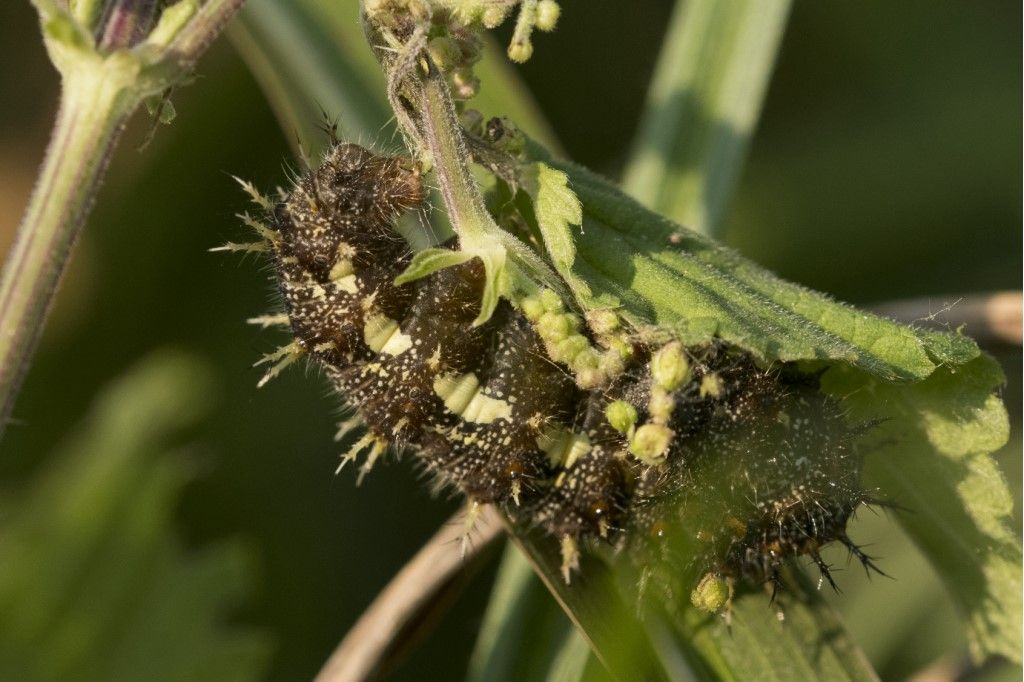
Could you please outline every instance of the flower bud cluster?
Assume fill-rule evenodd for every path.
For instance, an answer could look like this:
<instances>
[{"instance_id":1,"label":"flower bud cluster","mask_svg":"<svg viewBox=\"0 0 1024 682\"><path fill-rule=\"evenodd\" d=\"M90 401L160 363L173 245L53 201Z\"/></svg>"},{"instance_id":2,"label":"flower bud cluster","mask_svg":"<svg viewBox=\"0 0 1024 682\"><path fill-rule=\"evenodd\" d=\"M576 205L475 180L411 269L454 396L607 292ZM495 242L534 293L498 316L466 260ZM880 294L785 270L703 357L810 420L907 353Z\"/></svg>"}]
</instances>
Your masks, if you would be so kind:
<instances>
[{"instance_id":1,"label":"flower bud cluster","mask_svg":"<svg viewBox=\"0 0 1024 682\"><path fill-rule=\"evenodd\" d=\"M508 48L507 53L511 60L520 63L527 61L532 56L533 50L531 36L534 28L547 32L554 29L560 16L561 10L556 0L523 0L512 39Z\"/></svg>"},{"instance_id":2,"label":"flower bud cluster","mask_svg":"<svg viewBox=\"0 0 1024 682\"><path fill-rule=\"evenodd\" d=\"M592 346L588 337L583 334L583 321L579 316L566 310L560 297L553 290L545 289L539 295L527 297L520 301L520 306L524 314L534 326L545 345L545 349L552 360L565 364L575 374L577 385L586 390L603 385L612 377L621 372L626 358L621 348L613 347L600 350Z\"/></svg>"},{"instance_id":3,"label":"flower bud cluster","mask_svg":"<svg viewBox=\"0 0 1024 682\"><path fill-rule=\"evenodd\" d=\"M432 36L427 43L427 51L432 61L446 76L453 98L457 100L468 100L478 94L480 83L473 71L473 65L482 58L482 44L476 31L471 28L457 24L440 23L432 31ZM435 16L436 20L445 18L440 16Z\"/></svg>"},{"instance_id":4,"label":"flower bud cluster","mask_svg":"<svg viewBox=\"0 0 1024 682\"><path fill-rule=\"evenodd\" d=\"M478 24L487 29L496 29L508 19L514 7L519 5L519 12L512 38L507 50L510 60L520 63L527 61L532 55L533 49L531 38L534 29L549 32L555 29L561 14L561 8L556 0L464 0L457 4L453 10L454 18L464 25Z\"/></svg>"},{"instance_id":5,"label":"flower bud cluster","mask_svg":"<svg viewBox=\"0 0 1024 682\"><path fill-rule=\"evenodd\" d=\"M682 346L679 342L671 342L659 349L653 356L649 365L651 376L651 389L648 404L648 421L636 429L630 436L629 451L642 462L654 466L663 464L674 434L668 425L676 404L675 392L689 382L691 374L689 362Z\"/></svg>"}]
</instances>

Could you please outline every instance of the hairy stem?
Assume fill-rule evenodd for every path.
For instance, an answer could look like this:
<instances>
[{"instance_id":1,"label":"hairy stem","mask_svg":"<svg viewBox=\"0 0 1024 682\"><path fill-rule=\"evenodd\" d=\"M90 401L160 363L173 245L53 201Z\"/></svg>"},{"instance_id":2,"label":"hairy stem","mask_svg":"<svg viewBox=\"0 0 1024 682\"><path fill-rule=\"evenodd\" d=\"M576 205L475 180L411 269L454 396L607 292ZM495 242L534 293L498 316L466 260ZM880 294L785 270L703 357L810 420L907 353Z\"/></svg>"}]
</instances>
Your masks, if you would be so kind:
<instances>
[{"instance_id":1,"label":"hairy stem","mask_svg":"<svg viewBox=\"0 0 1024 682\"><path fill-rule=\"evenodd\" d=\"M369 40L387 76L389 100L409 146L430 160L452 227L459 237L460 249L482 259L487 273L486 283L478 323L486 321L496 306L499 295L507 296L514 291L529 293L535 291L540 284L556 290L568 300L568 290L547 263L531 248L498 226L487 210L480 189L469 167L470 156L456 109L445 76L423 50L422 37L427 31L412 17L398 17L412 27L404 41L375 23L375 17L364 12L364 25Z\"/></svg>"},{"instance_id":2,"label":"hairy stem","mask_svg":"<svg viewBox=\"0 0 1024 682\"><path fill-rule=\"evenodd\" d=\"M431 65L431 72L421 79L412 80L410 86L419 109L415 118L424 144L431 155L434 169L445 205L452 217L453 223L457 222L460 239L465 243L491 238L499 229L486 209L479 189L470 171L467 160L469 156L451 99L442 75Z\"/></svg>"},{"instance_id":3,"label":"hairy stem","mask_svg":"<svg viewBox=\"0 0 1024 682\"><path fill-rule=\"evenodd\" d=\"M187 75L187 70L192 68L199 57L220 34L228 22L247 0L210 0L201 6L194 17L176 34L167 51L171 58L175 60L174 66L178 69L180 75Z\"/></svg>"},{"instance_id":4,"label":"hairy stem","mask_svg":"<svg viewBox=\"0 0 1024 682\"><path fill-rule=\"evenodd\" d=\"M8 423L15 400L40 337L47 314L75 242L91 208L111 154L125 122L144 100L166 92L190 74L191 67L245 0L209 0L201 5L195 0L183 0L166 8L157 21L154 2L121 2L101 3L79 3L73 13L53 1L35 0L50 57L62 75L62 93L58 115L40 174L0 278L0 436ZM97 44L92 35L93 24L100 19Z\"/></svg>"},{"instance_id":5,"label":"hairy stem","mask_svg":"<svg viewBox=\"0 0 1024 682\"><path fill-rule=\"evenodd\" d=\"M82 76L66 80L55 125L40 175L0 279L0 434L8 420L18 390L41 334L45 318L74 243L89 211L97 188L124 122L138 103L126 98L120 85L83 72Z\"/></svg>"}]
</instances>

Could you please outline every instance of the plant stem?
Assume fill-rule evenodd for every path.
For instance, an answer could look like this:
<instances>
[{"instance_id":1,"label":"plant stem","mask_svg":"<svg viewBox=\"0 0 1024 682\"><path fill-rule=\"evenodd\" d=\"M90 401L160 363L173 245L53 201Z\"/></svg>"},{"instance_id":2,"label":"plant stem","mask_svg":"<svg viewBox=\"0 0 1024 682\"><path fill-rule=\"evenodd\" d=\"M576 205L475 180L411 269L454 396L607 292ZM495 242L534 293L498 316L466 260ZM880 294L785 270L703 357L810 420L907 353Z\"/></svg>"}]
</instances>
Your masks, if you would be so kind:
<instances>
[{"instance_id":1,"label":"plant stem","mask_svg":"<svg viewBox=\"0 0 1024 682\"><path fill-rule=\"evenodd\" d=\"M96 38L99 49L106 51L133 46L148 34L159 12L157 0L121 0L107 5L97 28L98 32Z\"/></svg>"},{"instance_id":2,"label":"plant stem","mask_svg":"<svg viewBox=\"0 0 1024 682\"><path fill-rule=\"evenodd\" d=\"M199 8L195 16L176 35L168 50L171 56L177 60L176 67L183 72L191 68L199 57L220 34L228 22L241 7L245 4L246 0L210 0Z\"/></svg>"},{"instance_id":3,"label":"plant stem","mask_svg":"<svg viewBox=\"0 0 1024 682\"><path fill-rule=\"evenodd\" d=\"M41 335L46 316L74 244L90 210L117 139L130 115L148 98L164 94L189 75L194 63L246 0L183 0L164 9L157 21L154 2L80 3L74 13L53 0L32 0L40 14L44 38L51 59L63 77L59 111L40 174L0 278L0 437L7 426L19 388ZM92 37L92 24L102 13L108 9L110 24L101 27L99 46Z\"/></svg>"},{"instance_id":4,"label":"plant stem","mask_svg":"<svg viewBox=\"0 0 1024 682\"><path fill-rule=\"evenodd\" d=\"M59 111L40 175L0 278L0 434L6 425L18 390L40 337L44 321L72 248L88 213L111 152L127 117L138 103L126 97L121 85L102 78L102 72L91 74L84 69L65 79Z\"/></svg>"},{"instance_id":5,"label":"plant stem","mask_svg":"<svg viewBox=\"0 0 1024 682\"><path fill-rule=\"evenodd\" d=\"M435 173L446 206L464 247L476 240L486 240L493 237L499 230L486 210L480 191L467 163L468 155L457 121L457 117L442 75L431 64L431 72L421 80L409 78L409 83L416 101L422 108L414 117L420 128L423 142L431 154Z\"/></svg>"},{"instance_id":6,"label":"plant stem","mask_svg":"<svg viewBox=\"0 0 1024 682\"><path fill-rule=\"evenodd\" d=\"M466 534L462 511L450 519L402 569L388 584L345 636L316 677L317 682L356 682L371 678L380 673L402 636L436 604L439 594L478 565L482 551L501 536L503 527L497 511L492 506L485 506L477 520L468 554L462 558L453 546Z\"/></svg>"},{"instance_id":7,"label":"plant stem","mask_svg":"<svg viewBox=\"0 0 1024 682\"><path fill-rule=\"evenodd\" d=\"M480 189L469 168L469 156L454 104L444 75L425 51L427 26L411 15L386 15L397 23L403 23L406 35L400 39L389 27L377 24L378 17L363 6L364 31L388 79L388 98L404 136L411 149L430 159L452 227L458 236L460 250L480 259L486 272L479 314L473 324L481 324L490 318L501 296L508 296L514 291L533 293L541 282L566 296L568 292L549 266L528 246L498 226L487 210Z\"/></svg>"},{"instance_id":8,"label":"plant stem","mask_svg":"<svg viewBox=\"0 0 1024 682\"><path fill-rule=\"evenodd\" d=\"M480 256L487 265L487 257L494 257L504 265L505 253L509 254L513 261L507 269L508 275L514 282L514 288L524 291L534 291L539 282L555 290L569 301L569 293L564 284L538 254L513 235L501 229L487 211L479 186L473 176L468 163L469 156L452 99L444 76L429 59L424 59L429 68L428 74L410 73L406 81L415 109L405 115L413 123L418 141L430 154L438 184L452 225L460 240L460 248ZM387 70L393 65L381 60ZM389 79L394 77L394 71L389 71ZM400 122L406 117L397 116ZM503 287L502 294L509 293Z\"/></svg>"}]
</instances>

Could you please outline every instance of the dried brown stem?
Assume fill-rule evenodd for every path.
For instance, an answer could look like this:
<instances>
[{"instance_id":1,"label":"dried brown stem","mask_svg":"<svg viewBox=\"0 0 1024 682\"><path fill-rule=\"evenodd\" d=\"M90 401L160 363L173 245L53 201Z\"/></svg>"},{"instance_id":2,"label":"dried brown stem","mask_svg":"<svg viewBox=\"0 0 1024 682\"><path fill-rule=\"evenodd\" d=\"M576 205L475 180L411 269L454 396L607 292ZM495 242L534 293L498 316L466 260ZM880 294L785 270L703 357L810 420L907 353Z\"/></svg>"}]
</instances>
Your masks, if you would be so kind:
<instances>
[{"instance_id":1,"label":"dried brown stem","mask_svg":"<svg viewBox=\"0 0 1024 682\"><path fill-rule=\"evenodd\" d=\"M965 333L973 338L984 348L1001 345L1022 346L1022 295L1020 291L1004 291L965 295L960 297L926 297L893 301L872 306L873 311L904 323L921 325L949 331L963 327Z\"/></svg>"},{"instance_id":2,"label":"dried brown stem","mask_svg":"<svg viewBox=\"0 0 1024 682\"><path fill-rule=\"evenodd\" d=\"M369 679L380 670L403 633L429 608L435 597L496 539L501 536L503 527L497 511L488 505L482 509L474 525L472 539L464 557L458 548L466 530L461 512L449 520L400 571L369 606L332 654L316 678L317 682L357 682Z\"/></svg>"}]
</instances>

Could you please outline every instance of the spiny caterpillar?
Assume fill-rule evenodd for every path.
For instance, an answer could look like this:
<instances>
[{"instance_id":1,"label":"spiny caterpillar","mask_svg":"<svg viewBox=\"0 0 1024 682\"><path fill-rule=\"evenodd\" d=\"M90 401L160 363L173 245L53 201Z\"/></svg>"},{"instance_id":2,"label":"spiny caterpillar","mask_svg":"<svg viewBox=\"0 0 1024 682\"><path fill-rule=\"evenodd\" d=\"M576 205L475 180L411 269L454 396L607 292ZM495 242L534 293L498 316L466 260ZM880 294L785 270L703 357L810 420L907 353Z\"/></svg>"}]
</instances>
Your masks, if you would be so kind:
<instances>
[{"instance_id":1,"label":"spiny caterpillar","mask_svg":"<svg viewBox=\"0 0 1024 682\"><path fill-rule=\"evenodd\" d=\"M810 556L830 583L833 579L818 549L837 539L869 569L874 564L845 534L847 520L860 504L874 502L860 483L860 460L853 443L859 429L847 425L837 402L819 392L815 379L786 368L762 368L747 354L720 341L688 348L675 341L648 342L624 332L614 314L596 314L585 324L549 289L511 304L503 299L490 320L476 327L485 271L475 259L396 286L395 281L411 262L410 248L393 228L400 214L424 202L419 166L406 158L381 156L355 144L335 143L318 168L309 171L275 204L244 184L268 215L268 226L246 219L264 239L256 245L230 245L226 248L270 251L287 315L269 320L289 325L296 339L264 360L276 362L263 381L302 354L314 357L367 432L342 459L342 466L368 449L360 480L389 446L414 452L441 485L457 487L473 504L494 503L516 523L540 528L560 543L566 581L578 564L580 543L604 543L633 553L646 576L670 583L685 575L695 604L713 612L726 608L736 580L777 584L780 566L793 557ZM615 340L599 353L592 346L603 338ZM579 358L592 373L582 379Z\"/></svg>"}]
</instances>

